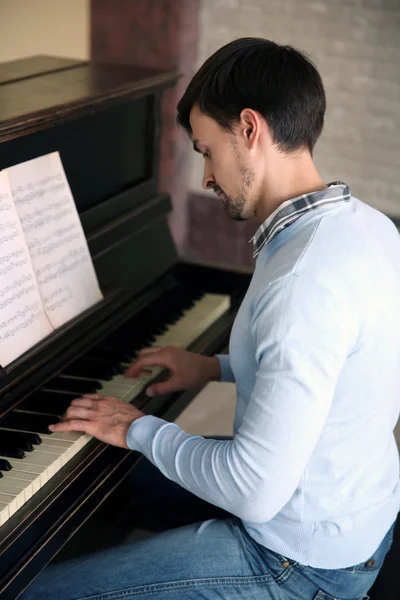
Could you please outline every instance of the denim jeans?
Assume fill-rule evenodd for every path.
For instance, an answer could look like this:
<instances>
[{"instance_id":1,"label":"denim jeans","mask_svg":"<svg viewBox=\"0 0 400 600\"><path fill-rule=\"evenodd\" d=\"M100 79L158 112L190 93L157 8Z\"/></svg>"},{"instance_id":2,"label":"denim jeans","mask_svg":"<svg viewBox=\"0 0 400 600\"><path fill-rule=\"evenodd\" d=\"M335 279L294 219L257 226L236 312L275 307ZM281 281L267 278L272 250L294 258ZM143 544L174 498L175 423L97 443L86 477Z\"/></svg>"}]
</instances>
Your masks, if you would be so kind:
<instances>
[{"instance_id":1,"label":"denim jeans","mask_svg":"<svg viewBox=\"0 0 400 600\"><path fill-rule=\"evenodd\" d=\"M133 494L142 495L148 513L140 513L140 523L148 527L153 516L153 528L157 533L143 540L127 543L87 556L58 563L45 569L22 596L22 600L128 600L132 599L177 600L193 599L214 600L361 600L365 599L377 576L392 542L393 526L389 531L380 546L369 560L357 566L337 570L317 569L297 563L258 544L247 534L239 519L199 499L166 478L144 458L140 468L132 479Z\"/></svg>"}]
</instances>

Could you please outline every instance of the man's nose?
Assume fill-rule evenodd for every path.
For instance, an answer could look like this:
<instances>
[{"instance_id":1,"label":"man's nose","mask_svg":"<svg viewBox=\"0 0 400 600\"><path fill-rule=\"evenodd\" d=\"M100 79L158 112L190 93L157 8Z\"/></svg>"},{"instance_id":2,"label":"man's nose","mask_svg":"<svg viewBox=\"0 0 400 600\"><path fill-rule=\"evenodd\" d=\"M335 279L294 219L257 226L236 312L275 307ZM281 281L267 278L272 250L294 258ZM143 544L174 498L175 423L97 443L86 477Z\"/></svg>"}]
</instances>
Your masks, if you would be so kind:
<instances>
[{"instance_id":1,"label":"man's nose","mask_svg":"<svg viewBox=\"0 0 400 600\"><path fill-rule=\"evenodd\" d=\"M205 170L202 182L202 185L203 189L208 190L213 188L216 184L215 179L212 173Z\"/></svg>"}]
</instances>

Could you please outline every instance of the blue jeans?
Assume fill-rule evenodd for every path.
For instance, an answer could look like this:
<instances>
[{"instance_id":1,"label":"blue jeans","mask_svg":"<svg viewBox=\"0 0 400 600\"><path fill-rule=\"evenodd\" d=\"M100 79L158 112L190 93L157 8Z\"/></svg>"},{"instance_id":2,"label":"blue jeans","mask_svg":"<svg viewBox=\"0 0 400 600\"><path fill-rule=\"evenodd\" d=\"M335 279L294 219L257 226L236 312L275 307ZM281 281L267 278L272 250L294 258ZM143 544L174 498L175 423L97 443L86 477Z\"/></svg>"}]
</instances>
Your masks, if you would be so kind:
<instances>
[{"instance_id":1,"label":"blue jeans","mask_svg":"<svg viewBox=\"0 0 400 600\"><path fill-rule=\"evenodd\" d=\"M128 600L132 599L183 600L199 599L208 600L363 600L372 586L392 542L393 526L389 531L380 546L367 562L348 568L335 570L317 569L297 563L258 544L247 534L239 519L199 499L167 479L146 460L142 460L138 474L133 479L134 492L141 493L148 509L147 514L156 516L153 529L162 531L143 540L125 544L87 556L52 565L43 571L22 596L22 600Z\"/></svg>"}]
</instances>

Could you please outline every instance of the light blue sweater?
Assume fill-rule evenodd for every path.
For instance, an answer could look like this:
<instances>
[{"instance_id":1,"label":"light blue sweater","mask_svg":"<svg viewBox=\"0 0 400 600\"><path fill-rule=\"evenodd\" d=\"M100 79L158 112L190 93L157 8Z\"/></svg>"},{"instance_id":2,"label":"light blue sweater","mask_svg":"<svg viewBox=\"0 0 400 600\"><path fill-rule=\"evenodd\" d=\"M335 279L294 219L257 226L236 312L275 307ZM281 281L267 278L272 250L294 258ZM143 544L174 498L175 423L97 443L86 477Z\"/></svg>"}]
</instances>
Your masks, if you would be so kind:
<instances>
[{"instance_id":1,"label":"light blue sweater","mask_svg":"<svg viewBox=\"0 0 400 600\"><path fill-rule=\"evenodd\" d=\"M394 225L382 214L353 197L349 202L320 208L301 217L261 249L249 289L236 318L230 339L230 356L220 357L223 380L237 381L237 401L233 441L217 441L189 435L173 424L152 416L141 417L131 425L127 438L128 446L143 453L168 477L200 497L240 517L250 536L263 545L303 564L318 568L342 568L362 562L373 553L396 517L400 506L399 457L393 433L400 407L400 237Z\"/></svg>"}]
</instances>

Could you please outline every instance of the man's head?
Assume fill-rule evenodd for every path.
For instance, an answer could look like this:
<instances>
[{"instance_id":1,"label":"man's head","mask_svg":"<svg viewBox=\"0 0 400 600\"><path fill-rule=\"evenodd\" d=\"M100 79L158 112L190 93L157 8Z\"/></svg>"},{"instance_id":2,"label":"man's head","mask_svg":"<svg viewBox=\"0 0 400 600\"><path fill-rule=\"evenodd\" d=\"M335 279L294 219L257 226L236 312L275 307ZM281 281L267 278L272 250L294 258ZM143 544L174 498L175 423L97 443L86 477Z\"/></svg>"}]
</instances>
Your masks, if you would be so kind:
<instances>
[{"instance_id":1,"label":"man's head","mask_svg":"<svg viewBox=\"0 0 400 600\"><path fill-rule=\"evenodd\" d=\"M268 202L268 195L272 198L280 179L285 175L282 161L298 160L305 155L309 158L322 129L326 104L324 90L320 75L312 63L299 52L288 46L282 46L268 40L255 38L243 38L225 45L207 60L193 78L178 105L178 121L188 132L193 140L194 149L200 152L205 160L203 184L204 189L212 189L222 198L227 215L236 220L243 220L256 214L260 201Z\"/></svg>"}]
</instances>

